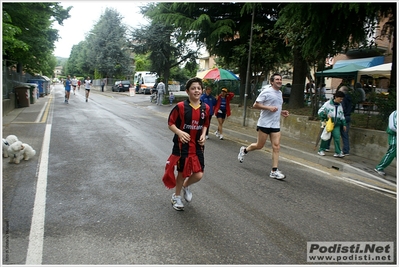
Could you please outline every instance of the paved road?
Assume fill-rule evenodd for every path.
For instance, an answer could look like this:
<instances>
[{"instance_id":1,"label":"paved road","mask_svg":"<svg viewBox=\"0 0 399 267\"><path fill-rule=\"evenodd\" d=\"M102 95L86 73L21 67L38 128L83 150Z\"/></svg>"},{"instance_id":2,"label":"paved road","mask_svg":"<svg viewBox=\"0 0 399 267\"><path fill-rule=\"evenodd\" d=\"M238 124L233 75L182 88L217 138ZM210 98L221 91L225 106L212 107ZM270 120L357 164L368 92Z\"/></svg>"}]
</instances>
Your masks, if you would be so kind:
<instances>
[{"instance_id":1,"label":"paved road","mask_svg":"<svg viewBox=\"0 0 399 267\"><path fill-rule=\"evenodd\" d=\"M46 264L50 265L105 264L306 264L306 244L310 241L396 241L396 197L348 183L326 168L315 168L311 163L285 158L279 163L287 178L284 182L268 178L271 160L270 150L256 151L249 155L241 165L237 162L238 142L227 138L221 141L211 137L206 144L205 160L206 168L203 180L192 187L194 197L183 213L173 210L170 203L172 191L166 189L161 181L165 161L171 152L173 135L167 128L166 120L170 107L151 104L148 95L127 96L119 93L104 94L93 92L88 103L84 102L83 91L71 96L70 104L63 103L63 88L56 86L53 93L40 101L48 101L43 117L45 122L36 118L37 114L24 114L3 127L3 135L15 134L35 148L39 154L32 160L16 165L7 163L8 159L3 159L3 264Z\"/></svg>"}]
</instances>

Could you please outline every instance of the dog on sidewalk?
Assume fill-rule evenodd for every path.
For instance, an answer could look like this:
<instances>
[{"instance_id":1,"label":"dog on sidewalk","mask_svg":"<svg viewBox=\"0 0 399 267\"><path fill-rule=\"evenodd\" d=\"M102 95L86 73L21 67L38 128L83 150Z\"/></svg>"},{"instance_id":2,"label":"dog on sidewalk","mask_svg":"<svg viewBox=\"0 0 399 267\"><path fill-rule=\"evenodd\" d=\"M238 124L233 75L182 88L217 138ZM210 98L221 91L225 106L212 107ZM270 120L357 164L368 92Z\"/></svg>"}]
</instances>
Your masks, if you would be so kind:
<instances>
[{"instance_id":1,"label":"dog on sidewalk","mask_svg":"<svg viewBox=\"0 0 399 267\"><path fill-rule=\"evenodd\" d=\"M20 141L16 141L8 147L8 154L10 158L10 161L8 162L12 163L19 164L21 159L25 158L24 157L23 153L24 147L22 142Z\"/></svg>"},{"instance_id":2,"label":"dog on sidewalk","mask_svg":"<svg viewBox=\"0 0 399 267\"><path fill-rule=\"evenodd\" d=\"M18 136L12 135L8 135L4 140L4 138L2 139L3 143L2 145L3 155L4 158L8 158L9 156L8 149L10 146L11 145L16 142L19 141L17 137Z\"/></svg>"},{"instance_id":3,"label":"dog on sidewalk","mask_svg":"<svg viewBox=\"0 0 399 267\"><path fill-rule=\"evenodd\" d=\"M23 148L22 153L23 154L23 158L24 160L28 160L32 158L34 155L35 157L36 151L28 144L24 143L22 144Z\"/></svg>"}]
</instances>

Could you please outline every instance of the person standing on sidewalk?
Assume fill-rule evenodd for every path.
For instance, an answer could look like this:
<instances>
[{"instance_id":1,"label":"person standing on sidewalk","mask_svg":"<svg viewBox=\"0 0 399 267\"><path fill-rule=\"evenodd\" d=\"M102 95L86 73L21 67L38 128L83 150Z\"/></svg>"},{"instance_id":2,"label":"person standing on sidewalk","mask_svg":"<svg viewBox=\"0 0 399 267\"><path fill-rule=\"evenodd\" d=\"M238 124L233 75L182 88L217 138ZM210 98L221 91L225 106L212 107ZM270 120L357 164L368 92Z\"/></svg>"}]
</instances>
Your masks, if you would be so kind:
<instances>
[{"instance_id":1,"label":"person standing on sidewalk","mask_svg":"<svg viewBox=\"0 0 399 267\"><path fill-rule=\"evenodd\" d=\"M71 88L71 79L70 75L68 75L64 85L65 85L65 103L67 103L68 105L69 101L70 94Z\"/></svg>"},{"instance_id":2,"label":"person standing on sidewalk","mask_svg":"<svg viewBox=\"0 0 399 267\"><path fill-rule=\"evenodd\" d=\"M88 76L86 80L84 81L85 85L85 90L86 102L88 102L88 100L89 96L92 83L92 81L89 76Z\"/></svg>"},{"instance_id":3,"label":"person standing on sidewalk","mask_svg":"<svg viewBox=\"0 0 399 267\"><path fill-rule=\"evenodd\" d=\"M101 80L101 91L104 92L105 82L106 84L106 78L105 78Z\"/></svg>"},{"instance_id":4,"label":"person standing on sidewalk","mask_svg":"<svg viewBox=\"0 0 399 267\"><path fill-rule=\"evenodd\" d=\"M173 158L175 158L178 173L177 177L169 177L175 184L175 192L172 196L171 202L174 209L180 211L184 210L184 206L180 195L183 190L185 200L189 203L192 199L192 194L188 187L201 180L203 176L204 168L204 150L206 130L209 126L209 106L199 100L202 94L202 79L195 77L187 81L185 88L189 98L176 104L171 111L168 118L168 127L174 133L172 155L169 157L168 162L173 162Z\"/></svg>"},{"instance_id":5,"label":"person standing on sidewalk","mask_svg":"<svg viewBox=\"0 0 399 267\"><path fill-rule=\"evenodd\" d=\"M163 79L160 79L160 80L157 86L157 105L163 105L162 102L163 102L163 98L165 93L165 84L163 83Z\"/></svg>"},{"instance_id":6,"label":"person standing on sidewalk","mask_svg":"<svg viewBox=\"0 0 399 267\"><path fill-rule=\"evenodd\" d=\"M343 148L342 151L345 156L349 156L350 145L349 144L349 129L351 121L351 115L353 107L352 104L352 98L348 91L349 91L348 87L344 86L340 87L338 91L344 92L345 96L341 104L343 109L345 119L346 123L346 129L345 131L343 125L341 125L340 130L340 132L343 144ZM329 151L330 150L331 138L326 142L326 147L325 151Z\"/></svg>"},{"instance_id":7,"label":"person standing on sidewalk","mask_svg":"<svg viewBox=\"0 0 399 267\"><path fill-rule=\"evenodd\" d=\"M209 119L209 123L210 125L211 121L213 115L214 109L215 104L216 106L216 99L212 94L212 88L209 86L207 86L204 93L201 96L201 101L205 103L210 107ZM209 128L211 127L208 127L206 133L206 139L209 139Z\"/></svg>"},{"instance_id":8,"label":"person standing on sidewalk","mask_svg":"<svg viewBox=\"0 0 399 267\"><path fill-rule=\"evenodd\" d=\"M375 168L374 170L380 175L385 176L386 174L384 171L385 168L390 165L394 158L396 158L397 152L397 147L396 149L397 143L396 139L397 125L397 112L395 109L390 115L388 121L388 126L386 131L388 135L388 145L389 145L388 149L386 153L380 162Z\"/></svg>"},{"instance_id":9,"label":"person standing on sidewalk","mask_svg":"<svg viewBox=\"0 0 399 267\"><path fill-rule=\"evenodd\" d=\"M334 124L334 127L331 133L332 138L334 139L334 143L335 151L334 157L343 158L345 156L340 147L341 131L341 127L342 125L343 131L347 130L345 118L343 108L341 103L346 95L341 91L337 91L334 95L332 99L324 103L322 107L318 110L318 114L322 122L331 118ZM320 147L318 153L321 156L325 156L325 150L329 148L328 145L329 140L325 141L326 140L321 140Z\"/></svg>"},{"instance_id":10,"label":"person standing on sidewalk","mask_svg":"<svg viewBox=\"0 0 399 267\"><path fill-rule=\"evenodd\" d=\"M223 140L223 124L226 118L230 116L231 115L230 102L233 97L234 97L234 93L232 92L228 92L228 89L224 87L221 92L216 98L217 102L214 108L214 114L216 115L218 122L218 129L215 133L216 136L221 140Z\"/></svg>"},{"instance_id":11,"label":"person standing on sidewalk","mask_svg":"<svg viewBox=\"0 0 399 267\"><path fill-rule=\"evenodd\" d=\"M278 165L280 146L281 133L280 130L280 122L281 116L288 117L290 113L286 110L282 110L283 99L281 90L282 84L282 76L276 73L271 76L270 81L271 86L263 90L259 95L254 103L253 108L261 110L257 125L257 142L253 143L246 147L244 146L241 147L238 155L238 159L241 164L244 160L244 156L250 151L262 149L266 143L268 136L272 145L272 169L269 176L276 179L284 179L286 176L278 169Z\"/></svg>"}]
</instances>

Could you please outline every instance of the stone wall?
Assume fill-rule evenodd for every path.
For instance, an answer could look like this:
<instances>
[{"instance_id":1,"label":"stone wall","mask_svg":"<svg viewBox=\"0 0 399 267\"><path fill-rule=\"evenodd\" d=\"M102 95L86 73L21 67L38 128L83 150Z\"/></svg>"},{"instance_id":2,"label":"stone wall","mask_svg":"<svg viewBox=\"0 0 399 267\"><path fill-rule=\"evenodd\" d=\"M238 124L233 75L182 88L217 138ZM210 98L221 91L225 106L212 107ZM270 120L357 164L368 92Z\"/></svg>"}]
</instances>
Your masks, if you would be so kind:
<instances>
[{"instance_id":1,"label":"stone wall","mask_svg":"<svg viewBox=\"0 0 399 267\"><path fill-rule=\"evenodd\" d=\"M13 110L15 109L16 100L15 99L15 94L13 93L9 93L9 99L3 99L2 103L3 107L3 116L7 114Z\"/></svg>"}]
</instances>

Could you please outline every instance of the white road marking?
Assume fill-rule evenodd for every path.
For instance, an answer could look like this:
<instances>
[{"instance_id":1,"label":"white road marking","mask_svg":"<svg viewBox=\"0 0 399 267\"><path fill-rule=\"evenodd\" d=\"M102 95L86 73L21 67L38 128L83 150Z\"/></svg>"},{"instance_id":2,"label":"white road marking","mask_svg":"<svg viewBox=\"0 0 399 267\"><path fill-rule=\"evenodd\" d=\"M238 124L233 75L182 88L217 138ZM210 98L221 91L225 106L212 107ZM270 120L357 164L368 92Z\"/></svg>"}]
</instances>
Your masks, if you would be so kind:
<instances>
[{"instance_id":1,"label":"white road marking","mask_svg":"<svg viewBox=\"0 0 399 267\"><path fill-rule=\"evenodd\" d=\"M42 117L48 103L49 102L45 102L45 103L38 116L35 121L35 123L39 123Z\"/></svg>"},{"instance_id":2,"label":"white road marking","mask_svg":"<svg viewBox=\"0 0 399 267\"><path fill-rule=\"evenodd\" d=\"M26 265L41 265L42 263L43 250L44 230L45 216L46 200L47 180L48 170L49 152L51 135L52 121L52 110L55 105L50 105L51 109L46 125L40 157L39 166L37 174L37 182L35 198L30 232L29 239L27 255L26 260ZM54 92L52 89L52 95Z\"/></svg>"}]
</instances>

